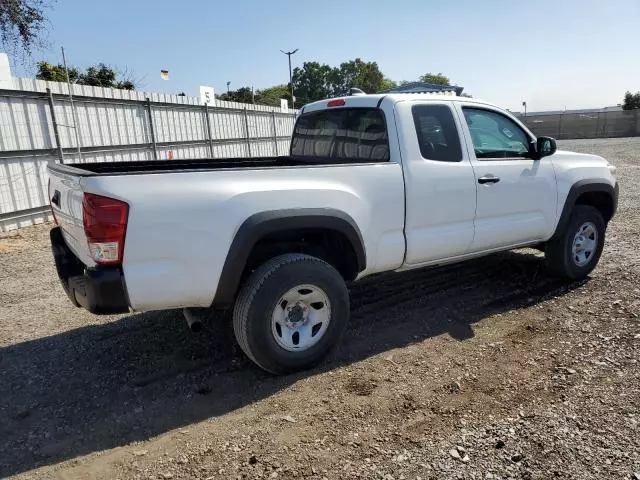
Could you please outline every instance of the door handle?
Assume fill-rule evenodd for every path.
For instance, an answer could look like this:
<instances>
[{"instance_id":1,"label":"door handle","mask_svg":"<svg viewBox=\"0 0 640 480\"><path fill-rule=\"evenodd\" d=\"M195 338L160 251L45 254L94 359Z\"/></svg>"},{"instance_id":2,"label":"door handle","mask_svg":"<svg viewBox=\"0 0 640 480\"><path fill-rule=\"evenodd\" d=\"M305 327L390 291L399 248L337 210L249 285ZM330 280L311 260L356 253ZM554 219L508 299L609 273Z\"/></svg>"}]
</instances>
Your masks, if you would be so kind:
<instances>
[{"instance_id":1,"label":"door handle","mask_svg":"<svg viewBox=\"0 0 640 480\"><path fill-rule=\"evenodd\" d=\"M492 175L487 175L482 177L478 178L478 183L483 184L492 183L496 183L500 181L500 178Z\"/></svg>"}]
</instances>

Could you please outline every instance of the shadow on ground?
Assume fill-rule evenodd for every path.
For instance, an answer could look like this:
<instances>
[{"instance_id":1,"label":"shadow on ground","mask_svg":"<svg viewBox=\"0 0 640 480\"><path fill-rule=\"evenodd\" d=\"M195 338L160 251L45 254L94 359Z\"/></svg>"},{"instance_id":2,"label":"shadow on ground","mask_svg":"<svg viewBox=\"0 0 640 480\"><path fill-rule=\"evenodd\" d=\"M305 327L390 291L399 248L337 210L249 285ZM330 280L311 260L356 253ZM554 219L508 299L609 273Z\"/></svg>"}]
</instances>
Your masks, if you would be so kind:
<instances>
[{"instance_id":1,"label":"shadow on ground","mask_svg":"<svg viewBox=\"0 0 640 480\"><path fill-rule=\"evenodd\" d=\"M564 284L545 276L541 257L528 252L508 252L461 264L400 274L387 274L368 279L352 287L352 321L340 349L319 369L292 376L276 378L260 371L235 351L229 328L209 324L201 334L190 333L180 312L168 311L133 315L105 325L86 327L0 349L0 436L3 446L0 450L0 477L27 471L36 467L149 438L169 430L223 414L270 396L302 378L346 364L350 364L384 351L443 334L462 340L473 337L473 323L492 314L536 303L544 298L562 294L577 286Z\"/></svg>"}]
</instances>

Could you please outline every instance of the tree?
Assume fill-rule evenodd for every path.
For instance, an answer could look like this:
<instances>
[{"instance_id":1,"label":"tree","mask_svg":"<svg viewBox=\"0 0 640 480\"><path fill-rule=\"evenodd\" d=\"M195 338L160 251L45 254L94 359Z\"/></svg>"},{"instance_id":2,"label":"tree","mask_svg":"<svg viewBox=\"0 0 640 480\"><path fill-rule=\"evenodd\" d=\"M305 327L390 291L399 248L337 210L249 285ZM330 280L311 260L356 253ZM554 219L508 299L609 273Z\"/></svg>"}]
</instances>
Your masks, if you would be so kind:
<instances>
[{"instance_id":1,"label":"tree","mask_svg":"<svg viewBox=\"0 0 640 480\"><path fill-rule=\"evenodd\" d=\"M633 94L628 90L625 94L623 104L622 106L623 110L627 110L640 109L640 92Z\"/></svg>"},{"instance_id":2,"label":"tree","mask_svg":"<svg viewBox=\"0 0 640 480\"><path fill-rule=\"evenodd\" d=\"M55 65L44 62L37 62L37 71L36 78L41 80L59 82L66 82L67 80L66 73L63 65L59 64ZM75 83L79 78L79 71L75 68L69 68L69 73L70 81Z\"/></svg>"},{"instance_id":3,"label":"tree","mask_svg":"<svg viewBox=\"0 0 640 480\"><path fill-rule=\"evenodd\" d=\"M253 98L252 89L248 87L242 87L236 90L233 90L227 93L224 93L218 96L220 100L237 102L242 103L253 103Z\"/></svg>"},{"instance_id":4,"label":"tree","mask_svg":"<svg viewBox=\"0 0 640 480\"><path fill-rule=\"evenodd\" d=\"M30 54L33 47L38 45L39 41L39 37L45 25L45 11L49 6L48 0L0 0L0 43L3 48L11 52L15 52L21 48L26 54Z\"/></svg>"},{"instance_id":5,"label":"tree","mask_svg":"<svg viewBox=\"0 0 640 480\"><path fill-rule=\"evenodd\" d=\"M299 104L307 103L330 97L334 93L335 77L335 71L330 66L316 62L304 62L303 67L296 67L293 72L293 78L294 94L296 98L296 103Z\"/></svg>"},{"instance_id":6,"label":"tree","mask_svg":"<svg viewBox=\"0 0 640 480\"><path fill-rule=\"evenodd\" d=\"M263 89L257 90L255 95L256 99L256 103L269 106L280 107L280 99L285 99L290 103L291 96L289 84L281 84Z\"/></svg>"},{"instance_id":7,"label":"tree","mask_svg":"<svg viewBox=\"0 0 640 480\"><path fill-rule=\"evenodd\" d=\"M338 95L344 94L354 87L362 89L365 93L375 93L384 89L385 79L376 62L364 62L359 57L354 60L342 63L339 68L334 69L331 77L333 94Z\"/></svg>"},{"instance_id":8,"label":"tree","mask_svg":"<svg viewBox=\"0 0 640 480\"><path fill-rule=\"evenodd\" d=\"M80 72L77 68L69 67L69 80L73 83L84 85L96 86L132 90L136 89L134 81L123 75L126 78L118 79L118 73L113 68L101 63L98 64L90 67L84 72ZM38 62L36 78L42 80L62 82L67 82L66 73L63 64L54 65L44 62Z\"/></svg>"},{"instance_id":9,"label":"tree","mask_svg":"<svg viewBox=\"0 0 640 480\"><path fill-rule=\"evenodd\" d=\"M114 70L101 63L95 66L88 67L85 73L80 76L82 84L91 86L108 87L113 87L116 83L116 74Z\"/></svg>"},{"instance_id":10,"label":"tree","mask_svg":"<svg viewBox=\"0 0 640 480\"><path fill-rule=\"evenodd\" d=\"M382 90L389 90L393 88L395 88L399 85L398 82L396 82L392 80L385 77L382 82L381 89Z\"/></svg>"},{"instance_id":11,"label":"tree","mask_svg":"<svg viewBox=\"0 0 640 480\"><path fill-rule=\"evenodd\" d=\"M428 73L419 77L419 81L426 83L438 85L449 86L451 85L450 78L441 73L434 74L432 73Z\"/></svg>"}]
</instances>

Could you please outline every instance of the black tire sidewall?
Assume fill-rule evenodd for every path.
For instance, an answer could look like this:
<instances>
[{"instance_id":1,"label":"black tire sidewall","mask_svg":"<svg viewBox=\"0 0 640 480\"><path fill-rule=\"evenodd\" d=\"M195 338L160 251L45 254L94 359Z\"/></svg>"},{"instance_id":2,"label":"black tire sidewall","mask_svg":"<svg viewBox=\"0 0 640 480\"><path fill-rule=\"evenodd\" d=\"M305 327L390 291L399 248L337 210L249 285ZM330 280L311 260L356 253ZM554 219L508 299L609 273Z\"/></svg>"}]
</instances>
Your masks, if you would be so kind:
<instances>
[{"instance_id":1,"label":"black tire sidewall","mask_svg":"<svg viewBox=\"0 0 640 480\"><path fill-rule=\"evenodd\" d=\"M563 256L564 268L568 276L573 279L581 279L587 276L597 265L603 250L605 237L606 225L602 216L596 208L586 205L576 205L572 213L564 237L564 252ZM597 232L597 243L596 252L588 263L583 266L577 266L573 260L572 246L574 238L580 227L586 222L590 222L595 225Z\"/></svg>"},{"instance_id":2,"label":"black tire sidewall","mask_svg":"<svg viewBox=\"0 0 640 480\"><path fill-rule=\"evenodd\" d=\"M310 368L320 362L339 341L347 325L349 316L349 295L344 281L338 272L328 264L311 258L281 265L262 282L249 307L246 321L247 345L258 364L268 371L279 374ZM303 284L313 285L323 290L329 299L331 312L329 325L323 336L315 345L304 351L289 351L282 348L275 340L272 330L272 314L278 300L290 289Z\"/></svg>"}]
</instances>

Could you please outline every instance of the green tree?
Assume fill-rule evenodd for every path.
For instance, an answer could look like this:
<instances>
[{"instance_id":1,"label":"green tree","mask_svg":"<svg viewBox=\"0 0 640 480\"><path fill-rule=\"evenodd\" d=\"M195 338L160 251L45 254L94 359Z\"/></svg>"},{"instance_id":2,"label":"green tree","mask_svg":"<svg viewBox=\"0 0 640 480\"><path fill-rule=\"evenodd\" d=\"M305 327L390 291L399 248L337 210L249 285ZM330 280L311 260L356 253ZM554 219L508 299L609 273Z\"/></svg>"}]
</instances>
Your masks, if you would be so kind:
<instances>
[{"instance_id":1,"label":"green tree","mask_svg":"<svg viewBox=\"0 0 640 480\"><path fill-rule=\"evenodd\" d=\"M293 72L293 78L294 94L296 98L296 104L299 105L330 97L334 93L335 77L335 71L328 65L315 62L305 62L302 67L296 67Z\"/></svg>"},{"instance_id":2,"label":"green tree","mask_svg":"<svg viewBox=\"0 0 640 480\"><path fill-rule=\"evenodd\" d=\"M366 62L358 58L354 60L342 63L338 68L334 70L331 77L332 83L332 90L334 95L341 95L347 92L351 87L359 88L368 93L375 93L384 89L385 82L385 78L376 62Z\"/></svg>"},{"instance_id":3,"label":"green tree","mask_svg":"<svg viewBox=\"0 0 640 480\"><path fill-rule=\"evenodd\" d=\"M91 86L108 87L114 87L116 83L116 74L114 70L102 63L98 64L98 65L87 68L86 72L79 77L82 84Z\"/></svg>"},{"instance_id":4,"label":"green tree","mask_svg":"<svg viewBox=\"0 0 640 480\"><path fill-rule=\"evenodd\" d=\"M39 45L39 38L46 24L45 14L45 10L49 8L49 2L46 0L0 0L0 45L9 52L15 52L21 49L29 55L33 47Z\"/></svg>"},{"instance_id":5,"label":"green tree","mask_svg":"<svg viewBox=\"0 0 640 480\"><path fill-rule=\"evenodd\" d=\"M448 77L441 73L434 74L432 73L428 73L419 77L419 81L426 83L438 85L449 86L451 85L451 81Z\"/></svg>"},{"instance_id":6,"label":"green tree","mask_svg":"<svg viewBox=\"0 0 640 480\"><path fill-rule=\"evenodd\" d=\"M253 103L253 96L252 89L248 87L242 87L238 89L223 93L217 97L221 100L237 102L242 103L246 103L250 104Z\"/></svg>"},{"instance_id":7,"label":"green tree","mask_svg":"<svg viewBox=\"0 0 640 480\"><path fill-rule=\"evenodd\" d=\"M55 65L44 62L37 62L37 71L36 78L42 80L60 82L66 82L67 80L66 73L63 65L59 64ZM73 82L77 81L79 77L79 71L75 68L69 68L69 73L70 81Z\"/></svg>"},{"instance_id":8,"label":"green tree","mask_svg":"<svg viewBox=\"0 0 640 480\"><path fill-rule=\"evenodd\" d=\"M398 82L396 82L392 80L385 77L382 82L381 89L382 90L388 90L394 88L395 88L399 85Z\"/></svg>"},{"instance_id":9,"label":"green tree","mask_svg":"<svg viewBox=\"0 0 640 480\"><path fill-rule=\"evenodd\" d=\"M640 92L633 94L629 91L625 92L624 100L622 106L623 110L631 110L640 108Z\"/></svg>"},{"instance_id":10,"label":"green tree","mask_svg":"<svg viewBox=\"0 0 640 480\"><path fill-rule=\"evenodd\" d=\"M74 83L85 85L134 90L135 86L133 81L126 78L122 79L118 79L118 74L113 68L101 63L90 67L84 72L80 72L77 68L69 67L69 80ZM36 78L41 80L63 82L67 81L66 73L63 64L53 65L46 62L38 62Z\"/></svg>"},{"instance_id":11,"label":"green tree","mask_svg":"<svg viewBox=\"0 0 640 480\"><path fill-rule=\"evenodd\" d=\"M289 84L281 84L266 88L257 90L255 95L256 99L256 103L264 105L279 107L281 99L285 99L290 103L291 96Z\"/></svg>"}]
</instances>

